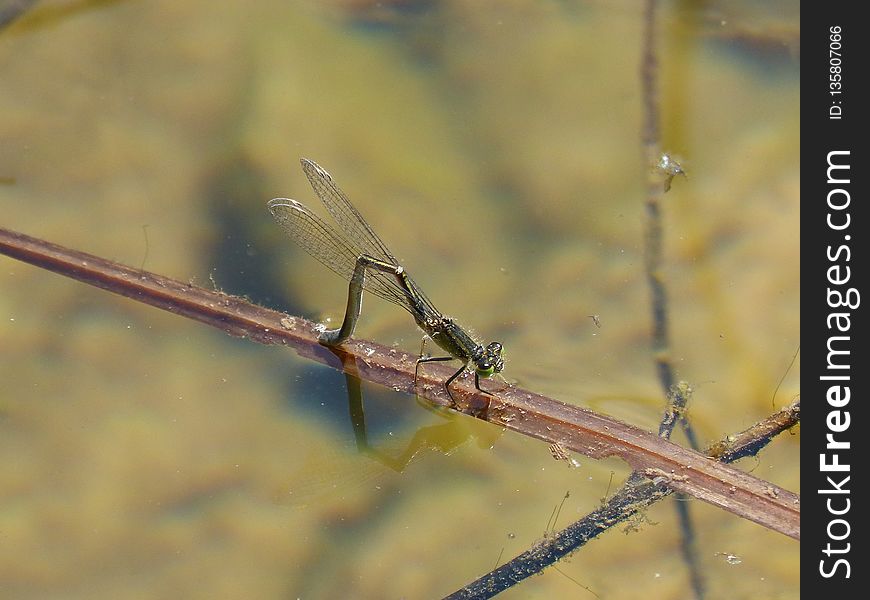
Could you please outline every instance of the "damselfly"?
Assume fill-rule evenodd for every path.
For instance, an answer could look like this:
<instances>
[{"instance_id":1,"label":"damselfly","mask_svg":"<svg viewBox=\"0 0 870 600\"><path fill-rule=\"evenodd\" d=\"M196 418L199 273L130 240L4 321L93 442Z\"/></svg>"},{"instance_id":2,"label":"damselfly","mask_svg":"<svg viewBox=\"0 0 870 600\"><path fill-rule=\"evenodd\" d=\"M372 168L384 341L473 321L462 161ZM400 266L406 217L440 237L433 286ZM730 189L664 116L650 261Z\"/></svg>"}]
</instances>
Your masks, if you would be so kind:
<instances>
[{"instance_id":1,"label":"damselfly","mask_svg":"<svg viewBox=\"0 0 870 600\"><path fill-rule=\"evenodd\" d=\"M492 342L484 347L453 320L439 312L340 189L329 174L313 161L303 158L301 162L303 170L315 192L337 224L338 230L329 225L298 201L279 197L268 202L269 211L287 234L313 257L349 282L347 308L341 328L323 330L318 339L324 345L336 347L352 335L361 311L362 293L364 289L407 310L419 326L437 345L451 355L442 357L419 357L416 369L423 362L459 359L464 364L444 384L449 397L454 401L449 385L467 369L474 369L476 389L489 394L480 387L480 379L503 371L502 343Z\"/></svg>"}]
</instances>

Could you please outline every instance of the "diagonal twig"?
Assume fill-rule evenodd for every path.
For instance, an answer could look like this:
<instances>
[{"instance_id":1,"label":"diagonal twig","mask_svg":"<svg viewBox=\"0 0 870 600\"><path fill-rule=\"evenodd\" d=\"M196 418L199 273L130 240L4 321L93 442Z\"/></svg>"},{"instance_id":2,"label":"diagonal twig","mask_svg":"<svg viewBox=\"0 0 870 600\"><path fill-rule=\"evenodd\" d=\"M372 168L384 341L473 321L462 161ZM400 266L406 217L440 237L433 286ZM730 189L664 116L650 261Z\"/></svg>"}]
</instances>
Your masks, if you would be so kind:
<instances>
[{"instance_id":1,"label":"diagonal twig","mask_svg":"<svg viewBox=\"0 0 870 600\"><path fill-rule=\"evenodd\" d=\"M628 478L622 488L600 507L556 534L547 536L530 549L459 590L445 597L445 600L464 600L489 598L503 591L560 560L610 528L629 519L673 492L670 479L663 476L664 481L660 484L635 471ZM746 456L754 455L777 435L798 423L800 416L800 401L796 402L738 434L727 436L706 450L708 457L724 462L730 462ZM775 490L771 488L770 493L775 494Z\"/></svg>"},{"instance_id":2,"label":"diagonal twig","mask_svg":"<svg viewBox=\"0 0 870 600\"><path fill-rule=\"evenodd\" d=\"M0 253L207 324L233 335L265 344L291 345L299 354L341 370L351 370L362 379L418 395L445 406L452 405L442 384L453 370L442 366L428 368L415 379L416 356L366 340L350 340L338 348L328 349L318 343L315 323L252 304L241 298L122 265L101 258L0 228ZM800 539L799 495L674 444L653 433L594 412L512 386L494 391L495 397L481 393L464 381L453 392L460 402L462 411L521 433L596 458L618 455L646 477L667 481L668 486L794 538Z\"/></svg>"}]
</instances>

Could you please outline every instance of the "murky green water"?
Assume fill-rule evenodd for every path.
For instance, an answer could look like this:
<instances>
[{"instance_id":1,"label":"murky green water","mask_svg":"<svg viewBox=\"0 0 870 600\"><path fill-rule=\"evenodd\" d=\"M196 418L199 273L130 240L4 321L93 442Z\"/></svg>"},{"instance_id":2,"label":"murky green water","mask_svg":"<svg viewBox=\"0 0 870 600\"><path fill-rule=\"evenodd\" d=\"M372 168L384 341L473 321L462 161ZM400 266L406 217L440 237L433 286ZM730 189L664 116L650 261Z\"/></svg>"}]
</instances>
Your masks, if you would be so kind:
<instances>
[{"instance_id":1,"label":"murky green water","mask_svg":"<svg viewBox=\"0 0 870 600\"><path fill-rule=\"evenodd\" d=\"M643 273L644 162L640 144L640 8L636 3L514 2L491 3L109 2L75 3L44 2L0 32L0 225L179 279L210 285L310 318L342 318L346 285L294 246L271 220L264 203L277 195L315 202L297 160L311 157L331 172L436 305L484 338L501 340L509 351L505 376L525 387L654 429L663 403L649 352L649 297ZM406 397L366 387L368 418L381 455L359 455L354 448L342 376L280 348L264 348L0 256L0 596L18 598L433 598L443 596L525 549L541 537L553 509L570 490L558 526L584 515L627 474L624 464L580 458L579 470L553 460L546 445L464 418L435 414ZM681 158L688 173L665 197L665 254L675 367L697 389L690 415L704 443L746 427L799 394L799 359L772 397L799 343L799 33L797 3L784 2L767 11L731 4L694 13L660 12L659 49L663 147ZM592 597L572 579L609 599L690 597L671 500L653 508L631 536L613 530L559 566L505 594L514 598ZM692 504L710 597L793 598L798 596L798 543L698 502ZM406 312L373 298L366 301L358 335L416 351L420 336ZM744 469L799 492L798 436L783 436Z\"/></svg>"}]
</instances>

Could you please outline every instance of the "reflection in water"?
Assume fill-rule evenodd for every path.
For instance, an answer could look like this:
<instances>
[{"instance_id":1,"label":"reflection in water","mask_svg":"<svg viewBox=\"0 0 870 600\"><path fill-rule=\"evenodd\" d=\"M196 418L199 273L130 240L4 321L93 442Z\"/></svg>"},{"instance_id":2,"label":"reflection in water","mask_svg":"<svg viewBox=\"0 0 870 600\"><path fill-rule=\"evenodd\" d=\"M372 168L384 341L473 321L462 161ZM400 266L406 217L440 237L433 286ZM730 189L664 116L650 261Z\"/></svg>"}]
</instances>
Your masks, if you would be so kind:
<instances>
[{"instance_id":1,"label":"reflection in water","mask_svg":"<svg viewBox=\"0 0 870 600\"><path fill-rule=\"evenodd\" d=\"M444 423L419 427L409 439L371 442L366 424L361 384L358 378L346 373L349 412L355 438L355 444L350 443L326 451L319 449L305 454L302 466L288 476L289 485L276 493L275 501L280 504L303 506L323 501L332 496L350 494L361 490L402 473L410 464L430 451L448 455L474 438L481 449L491 448L504 431L490 424L467 418L450 410L433 406L421 399L416 399L419 406L446 419Z\"/></svg>"}]
</instances>

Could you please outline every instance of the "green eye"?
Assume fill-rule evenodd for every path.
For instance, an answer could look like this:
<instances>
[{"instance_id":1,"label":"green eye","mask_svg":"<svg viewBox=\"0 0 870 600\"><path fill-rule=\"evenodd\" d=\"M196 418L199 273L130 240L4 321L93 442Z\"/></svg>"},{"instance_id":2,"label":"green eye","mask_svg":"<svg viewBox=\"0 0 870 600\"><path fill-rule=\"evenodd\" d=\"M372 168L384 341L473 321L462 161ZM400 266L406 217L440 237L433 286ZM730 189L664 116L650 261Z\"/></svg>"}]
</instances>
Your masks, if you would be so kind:
<instances>
[{"instance_id":1,"label":"green eye","mask_svg":"<svg viewBox=\"0 0 870 600\"><path fill-rule=\"evenodd\" d=\"M476 368L476 372L480 375L486 377L492 376L495 370L494 365L483 365L485 366L480 366Z\"/></svg>"}]
</instances>

